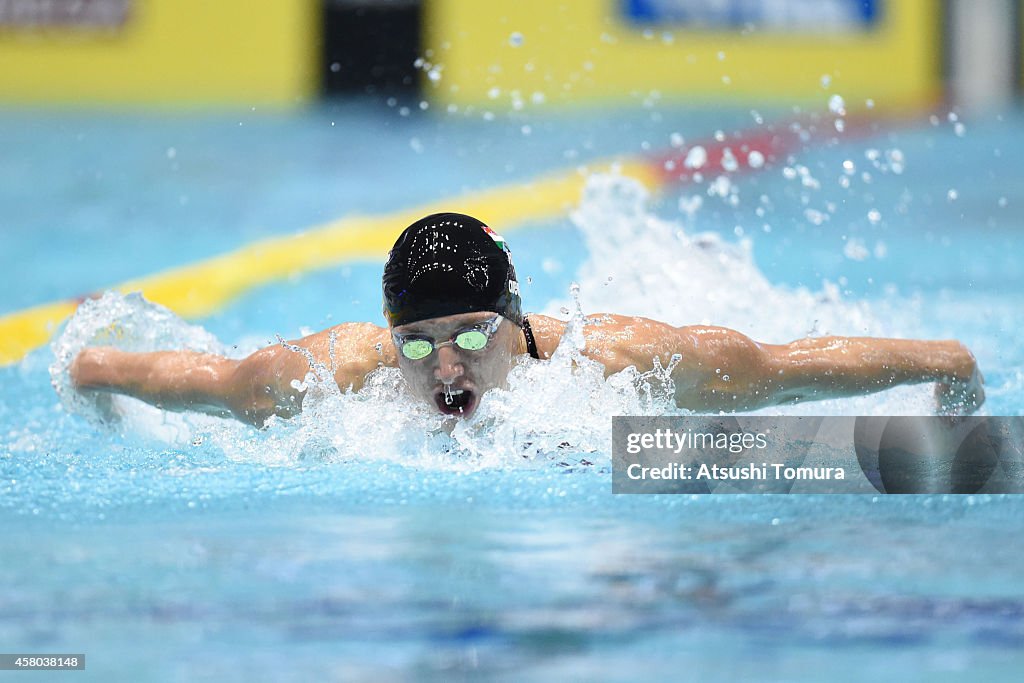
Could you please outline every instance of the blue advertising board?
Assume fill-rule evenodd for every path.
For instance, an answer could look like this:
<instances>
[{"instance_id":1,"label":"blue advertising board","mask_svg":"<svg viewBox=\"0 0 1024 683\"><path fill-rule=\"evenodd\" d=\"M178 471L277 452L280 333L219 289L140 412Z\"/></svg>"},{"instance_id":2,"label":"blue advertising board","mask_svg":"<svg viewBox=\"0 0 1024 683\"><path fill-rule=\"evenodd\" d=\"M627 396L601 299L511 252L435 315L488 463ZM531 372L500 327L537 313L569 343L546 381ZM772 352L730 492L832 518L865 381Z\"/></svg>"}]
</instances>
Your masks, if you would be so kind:
<instances>
[{"instance_id":1,"label":"blue advertising board","mask_svg":"<svg viewBox=\"0 0 1024 683\"><path fill-rule=\"evenodd\" d=\"M710 30L763 30L800 33L821 32L857 32L873 28L879 22L883 0L620 0L620 6L626 19L637 25L667 27L671 26Z\"/></svg>"}]
</instances>

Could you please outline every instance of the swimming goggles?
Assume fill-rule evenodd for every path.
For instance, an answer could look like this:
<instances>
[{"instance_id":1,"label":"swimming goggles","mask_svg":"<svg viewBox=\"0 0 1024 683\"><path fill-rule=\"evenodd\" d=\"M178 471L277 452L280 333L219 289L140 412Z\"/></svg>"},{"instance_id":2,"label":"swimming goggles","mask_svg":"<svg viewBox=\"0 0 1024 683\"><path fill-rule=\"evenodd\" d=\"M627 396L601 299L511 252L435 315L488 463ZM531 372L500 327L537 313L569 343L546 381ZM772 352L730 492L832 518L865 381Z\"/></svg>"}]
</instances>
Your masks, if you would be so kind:
<instances>
[{"instance_id":1,"label":"swimming goggles","mask_svg":"<svg viewBox=\"0 0 1024 683\"><path fill-rule=\"evenodd\" d=\"M454 345L464 350L473 351L478 351L486 347L492 336L496 333L501 321L501 316L497 315L493 318L457 331L449 340L439 343L430 337L413 333L405 335L394 333L393 338L404 356L411 360L420 360L427 357L436 349L446 345Z\"/></svg>"}]
</instances>

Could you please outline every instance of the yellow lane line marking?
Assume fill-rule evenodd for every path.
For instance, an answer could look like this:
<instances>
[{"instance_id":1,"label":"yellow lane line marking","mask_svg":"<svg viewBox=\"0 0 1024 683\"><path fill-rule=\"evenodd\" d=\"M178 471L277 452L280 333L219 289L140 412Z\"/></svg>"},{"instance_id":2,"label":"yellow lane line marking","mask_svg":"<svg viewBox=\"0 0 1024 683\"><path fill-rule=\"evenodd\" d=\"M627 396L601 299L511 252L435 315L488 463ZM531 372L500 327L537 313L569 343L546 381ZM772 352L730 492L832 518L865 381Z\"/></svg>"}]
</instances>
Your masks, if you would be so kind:
<instances>
[{"instance_id":1,"label":"yellow lane line marking","mask_svg":"<svg viewBox=\"0 0 1024 683\"><path fill-rule=\"evenodd\" d=\"M123 292L141 291L148 300L165 306L184 318L199 318L215 313L237 297L256 287L311 271L336 266L349 261L382 259L401 230L422 216L441 211L458 211L479 217L504 232L513 230L525 223L557 215L577 203L585 181L585 174L577 169L544 176L529 183L495 187L448 200L377 216L351 216L312 228L298 234L274 237L257 241L231 252L116 285L110 288ZM31 307L0 317L0 366L14 363L49 340L55 329L75 311L81 299L69 299ZM664 181L648 161L638 158L614 163L621 173L638 179L654 191ZM588 168L592 171L608 170L609 163Z\"/></svg>"}]
</instances>

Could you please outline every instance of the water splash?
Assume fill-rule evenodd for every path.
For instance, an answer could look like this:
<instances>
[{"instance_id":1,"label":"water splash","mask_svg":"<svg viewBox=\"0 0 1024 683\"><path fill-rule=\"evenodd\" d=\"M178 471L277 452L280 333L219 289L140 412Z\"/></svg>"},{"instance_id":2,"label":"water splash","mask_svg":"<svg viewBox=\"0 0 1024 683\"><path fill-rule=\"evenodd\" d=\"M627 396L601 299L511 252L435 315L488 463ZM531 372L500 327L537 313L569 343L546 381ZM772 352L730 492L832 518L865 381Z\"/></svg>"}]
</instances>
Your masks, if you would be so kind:
<instances>
[{"instance_id":1,"label":"water splash","mask_svg":"<svg viewBox=\"0 0 1024 683\"><path fill-rule=\"evenodd\" d=\"M142 352L176 349L185 349L228 356L228 350L211 334L201 327L186 323L165 307L146 301L140 293L121 294L110 290L98 298L85 300L51 344L54 360L49 369L52 384L64 408L70 412L79 414L96 424L108 427L113 426L125 415L140 415L139 411L128 406L140 403L129 398L97 392L83 393L75 390L70 379L69 369L79 351L87 347L113 346L125 351ZM149 416L163 422L163 412L151 409Z\"/></svg>"},{"instance_id":2,"label":"water splash","mask_svg":"<svg viewBox=\"0 0 1024 683\"><path fill-rule=\"evenodd\" d=\"M686 225L656 217L645 208L650 195L639 182L620 175L593 175L585 186L583 200L570 217L584 238L589 257L578 273L583 310L644 316L677 325L710 324L736 328L764 342L781 343L802 337L816 319L824 334L887 334L886 322L873 314L865 302L845 302L829 286L817 292L802 288L792 289L771 284L755 264L751 241L728 242L715 232L689 233ZM563 301L552 302L546 309L553 314L567 304Z\"/></svg>"},{"instance_id":3,"label":"water splash","mask_svg":"<svg viewBox=\"0 0 1024 683\"><path fill-rule=\"evenodd\" d=\"M579 280L582 308L590 313L604 312L647 317L678 325L715 325L733 328L761 342L783 343L804 337L813 329L818 335L899 336L903 329L916 327L889 311L877 315L866 301L844 301L835 283L823 282L821 291L773 285L755 264L751 241L728 242L715 232L689 233L688 224L664 220L647 211L649 193L639 182L618 174L590 176L580 205L570 218L583 236L589 257L580 269ZM933 414L929 386L896 388L880 395L771 409L779 413L806 412L818 414ZM555 300L545 309L553 315L567 304Z\"/></svg>"},{"instance_id":4,"label":"water splash","mask_svg":"<svg viewBox=\"0 0 1024 683\"><path fill-rule=\"evenodd\" d=\"M295 467L312 462L382 462L440 470L471 471L488 468L609 465L611 416L684 414L674 407L671 371L681 359L675 355L666 366L656 359L644 373L632 367L606 378L603 366L586 356L586 328L600 321L600 311L646 316L673 324L715 324L735 328L761 341L782 342L814 334L886 334L887 319L874 315L866 303L843 301L834 285L815 291L775 286L755 267L751 242L730 243L713 233L688 234L686 226L656 217L646 209L647 193L639 183L616 175L592 176L572 220L583 234L590 255L565 301L552 302L546 310L569 313L563 341L549 361L521 358L510 374L507 387L486 392L475 414L466 420L439 414L435 407L412 397L398 369L382 367L370 374L359 393L340 389L334 380L333 351L329 365L317 362L306 350L279 339L284 347L306 356L310 372L292 385L303 394L303 411L292 419L271 418L262 430L228 420L193 414L172 415L123 396L113 399L123 435L153 439L185 449L215 449L233 462ZM223 354L226 347L202 328L185 323L168 310L134 295L109 294L84 304L52 346L56 357L50 374L66 409L99 423L109 419L100 405L72 389L66 373L76 352L88 345L109 344L135 351L183 348ZM784 413L849 414L930 413L930 388L890 390L885 397L823 402L771 410Z\"/></svg>"}]
</instances>

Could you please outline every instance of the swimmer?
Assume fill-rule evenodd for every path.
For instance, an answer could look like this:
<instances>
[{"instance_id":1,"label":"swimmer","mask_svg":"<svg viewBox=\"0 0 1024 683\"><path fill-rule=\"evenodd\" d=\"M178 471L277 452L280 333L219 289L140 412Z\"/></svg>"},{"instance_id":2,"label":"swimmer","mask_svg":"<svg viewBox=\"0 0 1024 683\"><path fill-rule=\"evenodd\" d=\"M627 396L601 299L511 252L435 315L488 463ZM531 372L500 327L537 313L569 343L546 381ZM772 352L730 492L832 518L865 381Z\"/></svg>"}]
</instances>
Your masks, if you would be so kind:
<instances>
[{"instance_id":1,"label":"swimmer","mask_svg":"<svg viewBox=\"0 0 1024 683\"><path fill-rule=\"evenodd\" d=\"M366 323L345 323L289 343L334 370L334 379L342 389L360 390L366 377L380 366L398 367L411 393L444 415L472 417L487 390L506 386L510 370L525 355L542 360L550 358L562 339L566 323L550 317L522 312L520 292L509 250L501 237L479 220L454 212L424 217L403 231L391 251L383 275L383 306L387 327ZM667 368L675 355L681 358L672 368L677 406L694 411L744 411L783 404L866 394L905 384L936 382L936 410L943 414L970 414L984 402L983 379L971 352L959 342L846 337L807 338L780 345L755 342L737 331L716 326L675 326L642 317L603 314L589 317L584 354L604 365L606 377L633 365L642 372L652 369L655 357ZM233 418L261 427L270 416L292 417L301 410L303 395L297 387L311 369L306 355L276 344L239 360L190 351L126 352L110 347L86 348L77 355L69 371L78 391L123 393L169 411L193 410Z\"/></svg>"}]
</instances>

